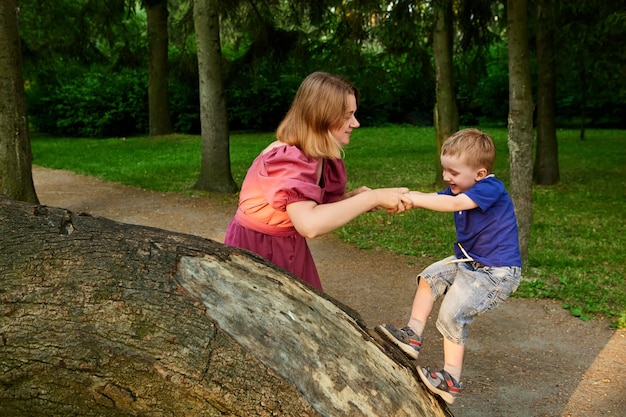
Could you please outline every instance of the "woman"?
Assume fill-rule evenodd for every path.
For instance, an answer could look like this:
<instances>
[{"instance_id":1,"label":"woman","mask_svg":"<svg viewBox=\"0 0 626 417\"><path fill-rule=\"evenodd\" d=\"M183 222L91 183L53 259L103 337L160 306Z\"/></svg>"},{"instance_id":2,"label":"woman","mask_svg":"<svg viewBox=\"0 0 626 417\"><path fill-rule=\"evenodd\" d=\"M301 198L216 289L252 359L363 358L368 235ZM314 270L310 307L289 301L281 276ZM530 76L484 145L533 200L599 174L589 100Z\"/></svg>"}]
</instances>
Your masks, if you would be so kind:
<instances>
[{"instance_id":1,"label":"woman","mask_svg":"<svg viewBox=\"0 0 626 417\"><path fill-rule=\"evenodd\" d=\"M290 272L312 286L322 290L320 279L306 240L329 232L344 225L362 213L380 207L386 208L388 212L401 212L412 206L406 188L371 189L364 186L345 194L347 176L342 157L343 147L349 143L352 130L361 126L355 116L359 94L358 89L338 76L322 72L315 72L307 77L299 87L292 105L276 132L277 140L264 149L251 165L242 185L238 209L226 232L225 243L252 251Z\"/></svg>"}]
</instances>

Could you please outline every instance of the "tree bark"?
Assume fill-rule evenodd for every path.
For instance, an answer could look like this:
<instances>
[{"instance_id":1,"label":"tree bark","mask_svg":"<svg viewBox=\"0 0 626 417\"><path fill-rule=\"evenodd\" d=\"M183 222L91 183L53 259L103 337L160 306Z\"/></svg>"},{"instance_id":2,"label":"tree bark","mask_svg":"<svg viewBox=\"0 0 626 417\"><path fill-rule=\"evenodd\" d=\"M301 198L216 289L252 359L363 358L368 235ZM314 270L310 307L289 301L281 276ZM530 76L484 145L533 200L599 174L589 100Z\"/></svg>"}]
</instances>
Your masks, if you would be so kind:
<instances>
[{"instance_id":1,"label":"tree bark","mask_svg":"<svg viewBox=\"0 0 626 417\"><path fill-rule=\"evenodd\" d=\"M580 125L580 130L579 137L581 141L585 140L586 125L586 121L587 113L586 115L587 103L587 88L588 90L587 81L587 64L586 57L583 55L580 60L581 62L579 64L581 68L580 75L581 104Z\"/></svg>"},{"instance_id":2,"label":"tree bark","mask_svg":"<svg viewBox=\"0 0 626 417\"><path fill-rule=\"evenodd\" d=\"M555 120L556 114L556 74L554 58L555 54L553 36L555 26L554 13L554 0L536 0L537 28L536 44L537 48L537 138L535 162L533 176L535 183L543 185L553 185L559 182L560 178L558 155L558 145Z\"/></svg>"},{"instance_id":3,"label":"tree bark","mask_svg":"<svg viewBox=\"0 0 626 417\"><path fill-rule=\"evenodd\" d=\"M194 188L202 190L235 193L238 189L232 177L230 165L228 121L222 75L222 61L220 39L218 0L194 0L194 25L196 37L199 75L201 133L202 139L202 153L200 173Z\"/></svg>"},{"instance_id":4,"label":"tree bark","mask_svg":"<svg viewBox=\"0 0 626 417\"><path fill-rule=\"evenodd\" d=\"M510 155L511 196L515 206L519 231L520 248L523 262L528 259L528 246L532 216L532 176L533 114L534 107L532 99L532 91L530 69L528 35L527 0L507 0L507 19L509 60L509 105L508 128L508 144Z\"/></svg>"},{"instance_id":5,"label":"tree bark","mask_svg":"<svg viewBox=\"0 0 626 417\"><path fill-rule=\"evenodd\" d=\"M22 416L43 415L119 416L138 415L272 416L451 416L445 404L440 404L422 387L413 365L393 350L386 354L374 332L368 332L357 314L251 253L194 236L126 224L0 197L0 372L0 415Z\"/></svg>"},{"instance_id":6,"label":"tree bark","mask_svg":"<svg viewBox=\"0 0 626 417\"><path fill-rule=\"evenodd\" d=\"M32 176L32 155L29 137L24 86L20 41L17 22L17 0L12 0L0 1L0 194L4 194L14 199L36 203L38 199L34 187Z\"/></svg>"},{"instance_id":7,"label":"tree bark","mask_svg":"<svg viewBox=\"0 0 626 417\"><path fill-rule=\"evenodd\" d=\"M169 112L168 77L168 12L166 0L147 2L146 10L147 16L147 26L149 55L148 62L148 90L149 112L149 135L154 136L172 133L172 127Z\"/></svg>"},{"instance_id":8,"label":"tree bark","mask_svg":"<svg viewBox=\"0 0 626 417\"><path fill-rule=\"evenodd\" d=\"M436 174L435 183L440 189L445 185L441 174L442 170L440 159L441 148L446 139L459 129L459 117L454 88L454 75L452 53L452 2L448 0L437 0L433 2L434 8L433 49L436 77L436 101L434 115L434 121L436 136Z\"/></svg>"}]
</instances>

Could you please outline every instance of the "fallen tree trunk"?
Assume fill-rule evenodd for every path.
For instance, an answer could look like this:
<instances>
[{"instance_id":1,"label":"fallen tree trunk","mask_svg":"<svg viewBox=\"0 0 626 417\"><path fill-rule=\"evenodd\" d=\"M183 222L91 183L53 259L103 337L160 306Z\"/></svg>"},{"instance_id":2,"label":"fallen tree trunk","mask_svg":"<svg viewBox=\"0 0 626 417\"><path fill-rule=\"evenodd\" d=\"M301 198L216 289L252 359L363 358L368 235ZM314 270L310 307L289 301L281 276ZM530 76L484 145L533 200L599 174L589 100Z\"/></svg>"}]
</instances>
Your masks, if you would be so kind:
<instances>
[{"instance_id":1,"label":"fallen tree trunk","mask_svg":"<svg viewBox=\"0 0 626 417\"><path fill-rule=\"evenodd\" d=\"M73 213L64 210L18 202L0 196L0 415L23 416L41 415L122 416L134 415L167 416L449 416L449 410L425 391L411 364L390 357L365 328L358 315L252 254L205 239Z\"/></svg>"}]
</instances>

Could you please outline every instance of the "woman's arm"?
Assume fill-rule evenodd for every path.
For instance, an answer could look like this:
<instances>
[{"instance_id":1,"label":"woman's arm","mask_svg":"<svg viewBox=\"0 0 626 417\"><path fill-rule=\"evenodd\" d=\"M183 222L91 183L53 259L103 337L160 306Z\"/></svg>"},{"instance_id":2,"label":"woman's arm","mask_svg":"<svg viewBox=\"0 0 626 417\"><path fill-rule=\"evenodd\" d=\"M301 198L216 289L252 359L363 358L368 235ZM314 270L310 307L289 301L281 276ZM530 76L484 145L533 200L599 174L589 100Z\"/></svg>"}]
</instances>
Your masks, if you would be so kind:
<instances>
[{"instance_id":1,"label":"woman's arm","mask_svg":"<svg viewBox=\"0 0 626 417\"><path fill-rule=\"evenodd\" d=\"M352 197L365 191L371 191L372 189L366 186L362 186L358 188L344 194L344 199Z\"/></svg>"},{"instance_id":2,"label":"woman's arm","mask_svg":"<svg viewBox=\"0 0 626 417\"><path fill-rule=\"evenodd\" d=\"M334 230L344 225L359 215L379 206L386 208L388 212L394 212L399 213L412 206L411 201L407 196L408 188L381 188L383 189L364 190L342 200L332 203L318 204L311 200L295 202L287 205L287 212L297 232L308 239L319 236Z\"/></svg>"},{"instance_id":3,"label":"woman's arm","mask_svg":"<svg viewBox=\"0 0 626 417\"><path fill-rule=\"evenodd\" d=\"M411 200L414 207L422 208L442 212L453 212L473 209L478 207L476 203L464 193L456 195L451 195L432 193L423 193L416 191L412 191L407 194Z\"/></svg>"}]
</instances>

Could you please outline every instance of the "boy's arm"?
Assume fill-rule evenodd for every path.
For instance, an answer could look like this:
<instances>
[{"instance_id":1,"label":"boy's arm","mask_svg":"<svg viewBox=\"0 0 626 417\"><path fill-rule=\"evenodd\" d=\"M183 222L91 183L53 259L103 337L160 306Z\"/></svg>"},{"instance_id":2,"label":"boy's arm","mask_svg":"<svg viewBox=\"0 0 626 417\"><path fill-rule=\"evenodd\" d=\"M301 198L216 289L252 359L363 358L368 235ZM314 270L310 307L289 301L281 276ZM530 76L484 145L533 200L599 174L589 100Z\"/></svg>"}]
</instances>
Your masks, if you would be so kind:
<instances>
[{"instance_id":1,"label":"boy's arm","mask_svg":"<svg viewBox=\"0 0 626 417\"><path fill-rule=\"evenodd\" d=\"M472 209L478 207L476 203L469 197L463 193L456 195L451 195L432 193L424 193L416 191L412 191L407 194L415 207L423 208L435 211L446 212L453 212Z\"/></svg>"}]
</instances>

